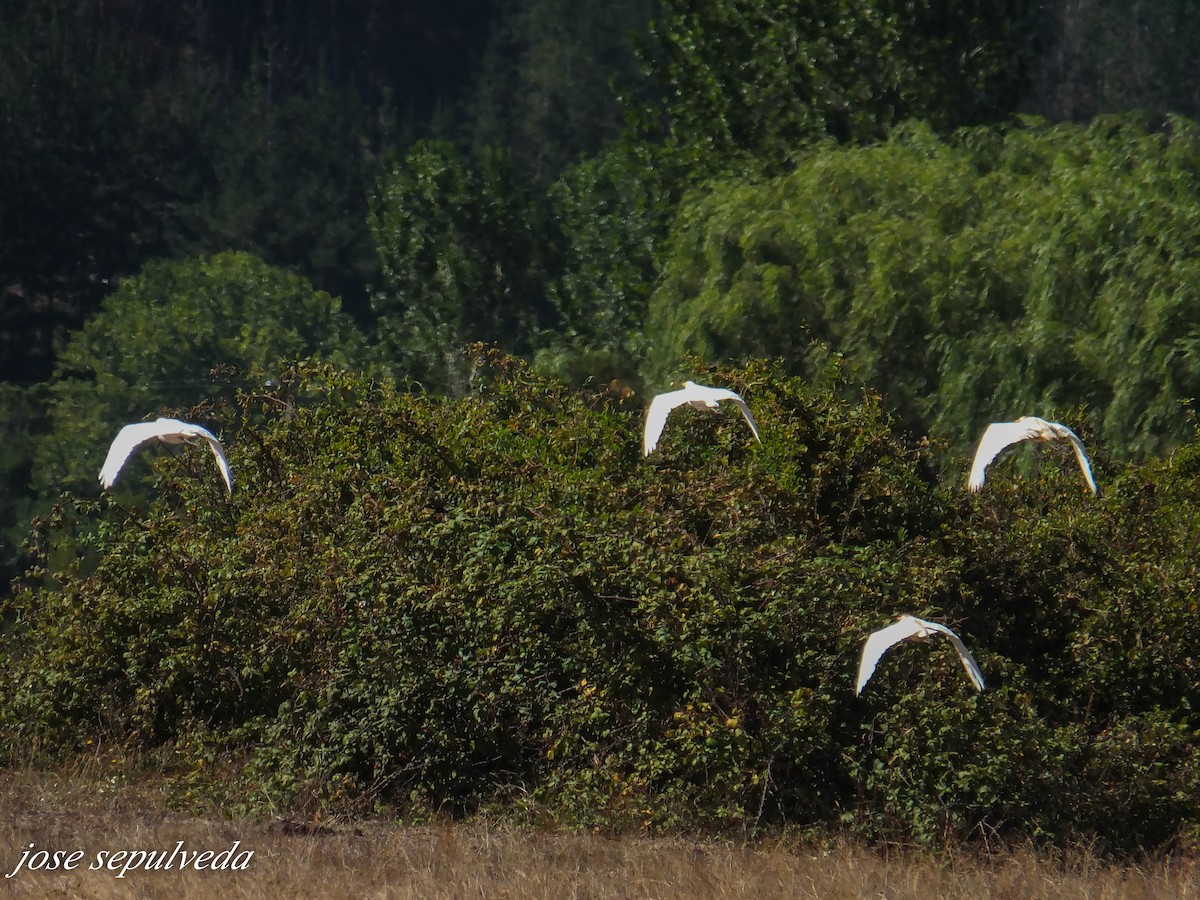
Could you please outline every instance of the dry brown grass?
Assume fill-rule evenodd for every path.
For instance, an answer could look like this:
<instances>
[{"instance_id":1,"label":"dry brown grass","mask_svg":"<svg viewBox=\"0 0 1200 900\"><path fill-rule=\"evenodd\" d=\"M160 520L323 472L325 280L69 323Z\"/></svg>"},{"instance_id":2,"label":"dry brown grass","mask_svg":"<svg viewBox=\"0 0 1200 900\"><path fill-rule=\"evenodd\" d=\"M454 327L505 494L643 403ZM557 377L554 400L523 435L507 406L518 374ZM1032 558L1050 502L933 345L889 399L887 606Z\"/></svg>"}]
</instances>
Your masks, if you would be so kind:
<instances>
[{"instance_id":1,"label":"dry brown grass","mask_svg":"<svg viewBox=\"0 0 1200 900\"><path fill-rule=\"evenodd\" d=\"M0 864L10 873L25 847L86 851L79 868L69 873L23 872L0 880L0 895L17 897L262 898L266 897L377 898L495 897L612 898L782 897L845 898L1163 898L1200 896L1200 866L1190 860L1166 860L1140 867L1106 865L1081 852L1054 861L1026 849L988 856L967 854L933 859L906 853L873 851L850 845L824 851L795 842L758 846L641 836L613 839L596 835L525 831L479 824L417 827L370 823L299 833L269 822L193 818L169 811L150 785L21 772L0 774ZM225 850L236 840L255 853L245 871L131 871L121 880L112 872L86 870L98 850L171 848L181 839L189 849Z\"/></svg>"}]
</instances>

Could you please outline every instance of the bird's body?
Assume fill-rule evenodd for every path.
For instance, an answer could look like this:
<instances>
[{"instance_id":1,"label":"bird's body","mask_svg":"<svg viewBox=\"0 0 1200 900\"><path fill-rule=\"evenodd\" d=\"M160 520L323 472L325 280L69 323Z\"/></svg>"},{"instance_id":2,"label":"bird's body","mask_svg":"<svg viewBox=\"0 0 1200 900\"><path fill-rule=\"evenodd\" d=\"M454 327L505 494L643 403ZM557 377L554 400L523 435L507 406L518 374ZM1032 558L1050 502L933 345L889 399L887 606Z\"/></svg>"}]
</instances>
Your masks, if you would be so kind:
<instances>
[{"instance_id":1,"label":"bird's body","mask_svg":"<svg viewBox=\"0 0 1200 900\"><path fill-rule=\"evenodd\" d=\"M1018 418L1015 422L999 422L990 424L984 433L977 448L969 479L969 490L978 492L984 484L986 467L1006 448L1022 441L1054 442L1067 441L1071 444L1086 481L1093 493L1098 492L1082 440L1067 426L1032 416Z\"/></svg>"},{"instance_id":2,"label":"bird's body","mask_svg":"<svg viewBox=\"0 0 1200 900\"><path fill-rule=\"evenodd\" d=\"M970 679L978 691L983 692L984 682L981 670L972 655L958 636L946 626L909 615L903 615L896 623L874 632L864 642L860 663L855 694L860 694L874 672L878 662L884 652L900 641L914 637L927 638L936 633L945 634L954 646Z\"/></svg>"},{"instance_id":3,"label":"bird's body","mask_svg":"<svg viewBox=\"0 0 1200 900\"><path fill-rule=\"evenodd\" d=\"M739 407L756 440L761 441L756 424L748 406L741 396L731 390L700 385L687 380L682 389L660 394L654 397L646 414L643 441L643 453L647 456L655 449L670 412L678 406L685 405L702 410L717 411L721 401L731 401Z\"/></svg>"},{"instance_id":4,"label":"bird's body","mask_svg":"<svg viewBox=\"0 0 1200 900\"><path fill-rule=\"evenodd\" d=\"M201 439L207 442L216 460L228 491L232 493L232 475L221 443L213 434L203 427L171 418L159 418L155 421L130 424L123 427L111 444L107 457L99 475L99 480L103 488L107 489L111 487L127 459L138 446L150 440L157 440L165 444L194 444Z\"/></svg>"}]
</instances>

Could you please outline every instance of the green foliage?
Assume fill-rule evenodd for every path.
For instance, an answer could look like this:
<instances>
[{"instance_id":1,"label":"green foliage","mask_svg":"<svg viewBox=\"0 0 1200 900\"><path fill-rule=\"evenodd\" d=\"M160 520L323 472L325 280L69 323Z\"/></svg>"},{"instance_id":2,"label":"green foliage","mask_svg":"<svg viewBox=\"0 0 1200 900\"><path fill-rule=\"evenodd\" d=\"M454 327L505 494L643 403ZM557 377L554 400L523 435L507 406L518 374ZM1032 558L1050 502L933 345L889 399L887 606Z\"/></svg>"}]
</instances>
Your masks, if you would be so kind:
<instances>
[{"instance_id":1,"label":"green foliage","mask_svg":"<svg viewBox=\"0 0 1200 900\"><path fill-rule=\"evenodd\" d=\"M244 72L197 49L203 42L203 23L213 14L196 6L186 13L135 3L6 0L0 14L0 120L5 123L0 149L0 379L25 383L49 379L64 337L93 314L118 280L136 272L147 260L243 250L299 272L362 311L375 260L365 222L368 172L389 135L352 88L332 83L323 69L284 78L265 64Z\"/></svg>"},{"instance_id":2,"label":"green foliage","mask_svg":"<svg viewBox=\"0 0 1200 900\"><path fill-rule=\"evenodd\" d=\"M282 362L316 354L344 363L362 361L365 341L334 298L315 289L303 278L270 266L250 254L232 252L189 261L152 263L106 299L100 312L69 340L61 352L55 378L48 388L49 435L40 443L35 460L34 484L41 498L56 496L63 487L90 493L111 438L122 425L174 407L190 406L204 398L229 397L249 378L265 380Z\"/></svg>"},{"instance_id":3,"label":"green foliage","mask_svg":"<svg viewBox=\"0 0 1200 900\"><path fill-rule=\"evenodd\" d=\"M142 125L143 134L161 139L179 161L172 183L177 193L165 237L173 257L184 258L229 250L251 252L269 263L294 270L365 314L366 281L377 277L377 266L366 223L368 191L381 148L391 137L388 128L372 121L371 111L353 90L333 84L322 70L281 92L263 66L253 71L234 90L218 80L221 75L196 66L158 84L148 106L166 113Z\"/></svg>"},{"instance_id":4,"label":"green foliage","mask_svg":"<svg viewBox=\"0 0 1200 900\"><path fill-rule=\"evenodd\" d=\"M465 128L473 148L482 153L486 147L509 146L525 175L537 184L546 185L583 154L595 154L621 134L625 122L612 83L634 84L639 80L631 35L644 33L658 5L657 0L621 0L596 6L582 5L564 0L511 0L502 4L490 32L488 48L474 73L474 86L468 97Z\"/></svg>"},{"instance_id":5,"label":"green foliage","mask_svg":"<svg viewBox=\"0 0 1200 900\"><path fill-rule=\"evenodd\" d=\"M46 425L45 416L46 390L42 384L29 387L0 383L0 597L8 594L8 585L21 568L22 546L33 516L36 498L32 489L33 460L37 444Z\"/></svg>"},{"instance_id":6,"label":"green foliage","mask_svg":"<svg viewBox=\"0 0 1200 900\"><path fill-rule=\"evenodd\" d=\"M0 656L0 732L9 759L68 753L113 740L190 772L221 758L223 775L208 786L252 809L503 811L595 826L708 828L742 832L786 822L930 844L981 833L1096 841L1115 852L1157 846L1199 825L1195 608L1199 441L1168 462L1114 473L1098 500L1082 490L1068 460L1018 480L1002 464L981 496L932 481L927 449L904 444L872 395L853 402L835 366L810 385L763 364L695 373L743 392L762 426L763 444L748 441L739 417L678 410L652 457L640 457L640 417L618 409L614 396L576 393L495 352L474 350L470 393L457 399L396 391L386 383L312 364L283 373L276 387L188 414L225 423L239 488L226 499L201 453L158 456L159 496L146 508L68 499L38 530L38 567L9 605ZM977 654L989 688L974 694L945 642L909 642L890 651L860 698L853 679L862 639L904 611L954 626ZM84 533L85 555L65 539Z\"/></svg>"},{"instance_id":7,"label":"green foliage","mask_svg":"<svg viewBox=\"0 0 1200 900\"><path fill-rule=\"evenodd\" d=\"M69 0L8 0L0 11L0 135L0 378L26 383L47 378L53 366L53 343L94 309L112 276L135 269L143 255L158 252L162 246L157 225L163 210L159 184L168 168L139 145L138 93L131 87L128 62L115 41L96 31L88 10Z\"/></svg>"},{"instance_id":8,"label":"green foliage","mask_svg":"<svg viewBox=\"0 0 1200 900\"><path fill-rule=\"evenodd\" d=\"M553 221L561 237L560 274L548 288L562 326L544 340L537 357L538 367L570 382L582 383L589 379L628 378L639 366L644 353L643 323L646 317L648 299L659 269L656 254L676 206L675 183L667 162L648 145L626 140L609 145L602 153L567 169L548 191Z\"/></svg>"},{"instance_id":9,"label":"green foliage","mask_svg":"<svg viewBox=\"0 0 1200 900\"><path fill-rule=\"evenodd\" d=\"M828 136L844 141L875 140L906 118L923 118L942 128L994 120L1014 109L1028 47L1027 22L1031 5L1024 0L1001 3L962 3L951 0L922 0L916 3L885 0L841 0L837 3L788 0L664 0L662 17L652 27L652 42L643 55L663 100L642 111L653 132L663 120L669 145L707 171L731 169L739 153L781 164L800 147Z\"/></svg>"},{"instance_id":10,"label":"green foliage","mask_svg":"<svg viewBox=\"0 0 1200 900\"><path fill-rule=\"evenodd\" d=\"M740 421L681 413L652 461L641 459L637 418L537 379L513 360L489 356L461 401L405 393L325 369L287 374L269 400L247 397L229 450L239 487L229 502L206 477L198 454L158 456L162 494L146 514L106 501L78 513L94 521L94 570L49 570L63 591L28 591L16 599L4 678L12 740L68 749L92 735L59 726L103 709L104 736L135 740L147 749L204 733L250 756L243 777L256 804L273 799L474 805L522 790L548 804L569 784L559 815L586 819L649 807L663 823L719 796L724 809L703 814L716 823L751 819L771 753L803 773L835 699L850 681L822 632L842 630L838 600L865 602L854 580L870 567L852 547L878 546L898 568L901 534L919 532L931 509L929 487L916 470L917 456L890 436L876 404L846 409L830 393L778 381L760 367L734 375L776 431L761 450L747 442ZM820 577L831 602L812 610L802 578ZM828 557L843 574L823 577L812 555ZM792 715L799 697L812 697L812 717ZM802 790L821 792L820 772L806 772Z\"/></svg>"},{"instance_id":11,"label":"green foliage","mask_svg":"<svg viewBox=\"0 0 1200 900\"><path fill-rule=\"evenodd\" d=\"M1196 809L1187 807L1200 775L1195 738L1195 683L1191 676L1200 646L1187 623L1195 618L1198 569L1187 546L1198 538L1196 472L1159 461L1116 472L1106 481L1100 501L1089 499L1066 458L1060 467L1046 467L1038 481L998 483L980 499L980 515L964 548L979 615L994 621L993 645L1009 647L1023 671L1006 666L1002 677L1013 686L1014 699L1035 699L1042 720L1023 751L1037 772L1028 776L1041 786L1039 827L1051 835L1074 828L1071 818L1106 822L1097 832L1110 848L1122 851L1163 845L1195 825ZM1195 436L1180 456L1193 457L1199 444Z\"/></svg>"},{"instance_id":12,"label":"green foliage","mask_svg":"<svg viewBox=\"0 0 1200 900\"><path fill-rule=\"evenodd\" d=\"M430 385L461 391L463 375L458 360L459 348L471 340L488 340L515 352L527 352L539 328L551 321L552 311L545 297L546 267L554 249L545 246L541 216L527 189L520 184L510 155L491 148L471 165L447 142L418 142L380 178L371 202L369 225L379 256L386 289L373 296L381 350L397 369Z\"/></svg>"},{"instance_id":13,"label":"green foliage","mask_svg":"<svg viewBox=\"0 0 1200 900\"><path fill-rule=\"evenodd\" d=\"M843 354L866 381L884 392L905 421L965 449L987 421L1086 406L1085 427L1112 456L1143 458L1180 444L1192 431L1185 406L1200 393L1200 367L1196 363L1195 261L1186 249L1200 236L1200 204L1195 191L1196 125L1181 119L1154 131L1131 119L1113 119L1085 127L1032 124L1004 131L968 130L944 141L917 123L898 130L887 143L867 148L818 150L788 175L755 184L730 180L685 203L675 224L661 285L650 302L651 375L662 377L685 350L718 360L777 354L805 372L814 339Z\"/></svg>"}]
</instances>

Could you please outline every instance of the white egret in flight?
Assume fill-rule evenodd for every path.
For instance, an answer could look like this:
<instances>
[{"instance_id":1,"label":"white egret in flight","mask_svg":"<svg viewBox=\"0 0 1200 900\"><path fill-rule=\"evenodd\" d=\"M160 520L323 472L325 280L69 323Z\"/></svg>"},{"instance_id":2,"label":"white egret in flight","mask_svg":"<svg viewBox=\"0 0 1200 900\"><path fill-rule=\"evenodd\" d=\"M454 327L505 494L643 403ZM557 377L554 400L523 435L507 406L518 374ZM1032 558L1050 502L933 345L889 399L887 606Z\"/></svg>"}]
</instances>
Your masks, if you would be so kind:
<instances>
[{"instance_id":1,"label":"white egret in flight","mask_svg":"<svg viewBox=\"0 0 1200 900\"><path fill-rule=\"evenodd\" d=\"M986 468L1005 448L1022 441L1057 442L1065 440L1070 442L1087 483L1095 495L1097 489L1083 444L1079 437L1067 426L1032 416L1025 416L1011 422L999 422L990 424L983 434L976 452L969 479L969 490L978 492L983 486Z\"/></svg>"},{"instance_id":2,"label":"white egret in flight","mask_svg":"<svg viewBox=\"0 0 1200 900\"><path fill-rule=\"evenodd\" d=\"M643 442L644 455L648 456L655 449L669 414L674 408L686 404L694 408L717 411L720 401L727 400L737 404L756 439L761 442L756 424L748 406L741 396L731 390L700 385L687 380L682 389L660 394L654 397L646 414Z\"/></svg>"},{"instance_id":3,"label":"white egret in flight","mask_svg":"<svg viewBox=\"0 0 1200 900\"><path fill-rule=\"evenodd\" d=\"M221 442L205 428L176 419L159 417L156 421L135 423L123 427L111 444L106 460L99 474L99 482L106 489L112 486L124 464L135 448L147 441L156 439L165 444L196 444L200 438L207 442L215 457L228 490L232 494L232 476Z\"/></svg>"},{"instance_id":4,"label":"white egret in flight","mask_svg":"<svg viewBox=\"0 0 1200 900\"><path fill-rule=\"evenodd\" d=\"M856 691L859 695L874 672L877 664L883 653L896 643L913 637L928 638L937 632L947 636L956 650L969 677L979 692L984 690L984 680L980 669L975 659L958 636L946 626L904 614L896 623L874 632L865 641L860 662Z\"/></svg>"}]
</instances>

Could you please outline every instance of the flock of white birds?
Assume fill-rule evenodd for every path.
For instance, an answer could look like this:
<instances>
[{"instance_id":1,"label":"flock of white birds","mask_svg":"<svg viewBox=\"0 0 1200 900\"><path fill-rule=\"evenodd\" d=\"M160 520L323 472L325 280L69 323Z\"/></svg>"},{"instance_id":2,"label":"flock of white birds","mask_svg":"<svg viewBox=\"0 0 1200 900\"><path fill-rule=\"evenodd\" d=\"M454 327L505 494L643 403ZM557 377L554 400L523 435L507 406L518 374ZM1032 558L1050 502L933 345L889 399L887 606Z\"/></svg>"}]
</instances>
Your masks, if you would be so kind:
<instances>
[{"instance_id":1,"label":"flock of white birds","mask_svg":"<svg viewBox=\"0 0 1200 900\"><path fill-rule=\"evenodd\" d=\"M113 441L98 479L104 489L110 488L133 451L144 443L156 440L165 444L196 444L206 442L215 458L228 492L232 494L233 478L222 443L205 428L173 418L159 418L151 422L140 422L124 426ZM970 491L979 491L983 486L987 467L1007 448L1027 440L1046 443L1067 441L1071 444L1088 486L1094 494L1097 490L1083 443L1069 427L1036 417L1020 417L1016 421L992 423L985 431L976 450L968 482ZM936 634L944 634L954 647L974 688L982 693L985 683L980 667L960 637L945 625L903 614L897 622L871 633L863 644L856 686L856 695L861 694L884 653L897 643L910 638L927 639ZM705 386L687 380L682 389L654 396L646 414L643 435L643 454L648 457L656 448L671 411L685 405L698 409L717 412L722 401L732 402L738 407L756 440L761 443L758 428L748 404L733 390Z\"/></svg>"}]
</instances>

